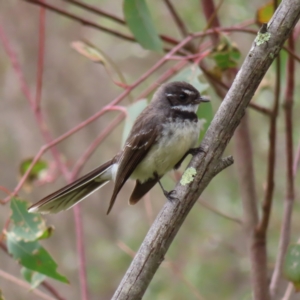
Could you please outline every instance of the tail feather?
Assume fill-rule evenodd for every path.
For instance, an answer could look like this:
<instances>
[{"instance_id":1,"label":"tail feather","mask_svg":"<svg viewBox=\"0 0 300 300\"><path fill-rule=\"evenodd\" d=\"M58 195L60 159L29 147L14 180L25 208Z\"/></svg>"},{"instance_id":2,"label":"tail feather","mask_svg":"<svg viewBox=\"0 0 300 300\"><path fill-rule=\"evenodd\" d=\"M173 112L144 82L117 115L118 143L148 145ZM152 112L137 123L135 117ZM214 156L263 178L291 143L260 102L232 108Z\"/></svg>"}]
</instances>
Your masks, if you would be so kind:
<instances>
[{"instance_id":1,"label":"tail feather","mask_svg":"<svg viewBox=\"0 0 300 300\"><path fill-rule=\"evenodd\" d=\"M50 213L57 213L63 210L66 210L72 207L103 186L112 179L112 174L111 169L113 164L113 160L111 160L106 163L95 169L72 183L53 193L42 199L36 203L31 206L28 210L29 212Z\"/></svg>"}]
</instances>

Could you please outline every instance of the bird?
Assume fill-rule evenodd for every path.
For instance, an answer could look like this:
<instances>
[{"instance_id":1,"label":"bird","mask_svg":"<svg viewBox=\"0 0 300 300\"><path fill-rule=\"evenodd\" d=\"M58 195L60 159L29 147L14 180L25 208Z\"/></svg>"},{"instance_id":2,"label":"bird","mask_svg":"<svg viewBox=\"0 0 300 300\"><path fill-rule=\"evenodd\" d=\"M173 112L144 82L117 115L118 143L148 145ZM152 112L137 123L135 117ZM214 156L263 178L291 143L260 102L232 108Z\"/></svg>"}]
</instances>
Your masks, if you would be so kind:
<instances>
[{"instance_id":1,"label":"bird","mask_svg":"<svg viewBox=\"0 0 300 300\"><path fill-rule=\"evenodd\" d=\"M109 214L122 187L129 178L136 181L135 186L129 200L130 205L136 204L158 182L168 200L175 200L174 191L167 192L163 187L160 180L168 171L179 168L182 162L189 154L194 155L202 151L202 147L195 147L198 141L202 123L198 118L196 113L201 103L211 101L205 96L201 96L198 90L189 83L182 81L175 81L161 85L154 94L151 102L141 113L135 121L122 150L111 159L82 177L40 200L27 209L32 213L57 213L70 208L87 197L110 181L114 181L114 186L107 213Z\"/></svg>"}]
</instances>

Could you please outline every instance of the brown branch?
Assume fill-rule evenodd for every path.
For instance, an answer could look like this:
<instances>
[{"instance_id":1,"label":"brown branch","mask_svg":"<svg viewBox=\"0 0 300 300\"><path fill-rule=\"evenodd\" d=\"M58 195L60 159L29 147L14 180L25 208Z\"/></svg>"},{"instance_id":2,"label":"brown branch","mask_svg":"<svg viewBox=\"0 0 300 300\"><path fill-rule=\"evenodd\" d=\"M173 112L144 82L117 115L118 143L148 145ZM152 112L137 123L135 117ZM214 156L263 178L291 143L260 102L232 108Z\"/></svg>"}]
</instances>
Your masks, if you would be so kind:
<instances>
[{"instance_id":1,"label":"brown branch","mask_svg":"<svg viewBox=\"0 0 300 300\"><path fill-rule=\"evenodd\" d=\"M258 201L255 183L255 178L252 145L249 127L249 115L246 113L236 131L234 140L236 164L238 179L241 195L243 210L243 223L246 236L245 240L247 244L247 249L249 257L251 269L251 280L254 299L269 299L267 264L267 260L266 241L255 234L256 227L259 221L258 212Z\"/></svg>"},{"instance_id":2,"label":"brown branch","mask_svg":"<svg viewBox=\"0 0 300 300\"><path fill-rule=\"evenodd\" d=\"M122 25L127 25L126 21L121 18L114 15L103 10L90 5L88 5L79 1L75 0L62 0L68 2L84 9L91 12L101 16L106 17ZM160 34L162 35L159 35L162 40L170 44L175 45L179 43L179 41L169 36L164 35ZM168 49L167 52L169 51Z\"/></svg>"},{"instance_id":3,"label":"brown branch","mask_svg":"<svg viewBox=\"0 0 300 300\"><path fill-rule=\"evenodd\" d=\"M75 0L62 0L64 1L72 4L85 10L101 16L105 17L122 25L126 25L126 23L123 19L112 14L97 7Z\"/></svg>"},{"instance_id":4,"label":"brown branch","mask_svg":"<svg viewBox=\"0 0 300 300\"><path fill-rule=\"evenodd\" d=\"M287 47L283 47L284 50L298 62L300 63L300 57L293 51L289 48Z\"/></svg>"},{"instance_id":5,"label":"brown branch","mask_svg":"<svg viewBox=\"0 0 300 300\"><path fill-rule=\"evenodd\" d=\"M50 283L45 280L40 284L45 288L45 289L55 297L55 299L60 300L66 300L66 298L62 297L58 292Z\"/></svg>"},{"instance_id":6,"label":"brown branch","mask_svg":"<svg viewBox=\"0 0 300 300\"><path fill-rule=\"evenodd\" d=\"M268 116L271 116L272 112L270 109L265 107L261 106L258 104L254 102L251 102L249 105L249 107L255 110L256 111Z\"/></svg>"},{"instance_id":7,"label":"brown branch","mask_svg":"<svg viewBox=\"0 0 300 300\"><path fill-rule=\"evenodd\" d=\"M221 80L209 72L209 71L202 63L201 65L201 69L205 75L209 80L215 90L215 91L220 98L223 99L225 95L225 91L228 91L230 87L230 86L225 83ZM269 116L272 114L272 111L268 108L261 106L253 102L250 102L248 106L256 111L266 115Z\"/></svg>"},{"instance_id":8,"label":"brown branch","mask_svg":"<svg viewBox=\"0 0 300 300\"><path fill-rule=\"evenodd\" d=\"M44 293L39 290L31 288L31 285L24 281L2 270L0 270L0 277L1 277L23 288L27 290L27 291L31 291L32 294L36 294L35 295L40 297L40 299L49 300L55 300L55 298L51 297Z\"/></svg>"},{"instance_id":9,"label":"brown branch","mask_svg":"<svg viewBox=\"0 0 300 300\"><path fill-rule=\"evenodd\" d=\"M300 164L300 139L298 145L298 146L296 151L294 164L293 167L293 173L295 177Z\"/></svg>"},{"instance_id":10,"label":"brown branch","mask_svg":"<svg viewBox=\"0 0 300 300\"><path fill-rule=\"evenodd\" d=\"M170 0L164 0L165 3L169 10L172 17L173 17L174 21L176 24L183 37L186 37L189 33L187 28L174 7Z\"/></svg>"},{"instance_id":11,"label":"brown branch","mask_svg":"<svg viewBox=\"0 0 300 300\"><path fill-rule=\"evenodd\" d=\"M124 34L120 32L100 25L75 15L64 10L49 4L47 4L39 0L22 0L24 1L47 8L47 9L57 13L75 21L80 22L82 25L94 28L108 33L112 35L126 40L132 42L136 42L135 38L131 36ZM101 10L89 5L87 5L78 1L68 0L64 0L87 10L96 14L107 17L114 21L120 23L118 24L126 25L126 21L102 10ZM179 41L169 36L164 35L160 35L160 38L167 43L174 45L178 44ZM167 53L170 50L164 49Z\"/></svg>"},{"instance_id":12,"label":"brown branch","mask_svg":"<svg viewBox=\"0 0 300 300\"><path fill-rule=\"evenodd\" d=\"M220 24L219 19L217 13L218 9L216 9L215 5L213 0L203 0L199 1L201 2L203 10L204 15L207 21L207 25L206 28L216 28L220 27ZM219 35L217 32L211 35L211 37L212 41L214 45L217 45L219 41ZM223 0L220 1L219 8L223 1Z\"/></svg>"},{"instance_id":13,"label":"brown branch","mask_svg":"<svg viewBox=\"0 0 300 300\"><path fill-rule=\"evenodd\" d=\"M276 297L278 285L281 276L286 252L290 239L292 211L295 197L294 192L293 156L293 138L292 111L294 99L295 79L295 62L293 56L289 55L286 72L286 87L284 104L285 118L285 127L286 149L286 155L287 159L286 164L286 194L284 202L284 211L279 244L278 254L270 286L270 290L272 297ZM293 52L295 47L294 42L293 34L291 34L287 44Z\"/></svg>"},{"instance_id":14,"label":"brown branch","mask_svg":"<svg viewBox=\"0 0 300 300\"><path fill-rule=\"evenodd\" d=\"M23 1L43 7L44 7L51 11L55 12L68 18L81 23L82 25L94 28L110 34L128 41L135 42L135 41L134 37L121 33L120 32L100 25L92 22L88 20L77 16L64 10L51 5L47 3L42 2L38 0L23 0Z\"/></svg>"},{"instance_id":15,"label":"brown branch","mask_svg":"<svg viewBox=\"0 0 300 300\"><path fill-rule=\"evenodd\" d=\"M272 205L273 196L275 183L274 182L274 178L276 158L276 151L277 129L277 120L279 107L280 93L280 79L281 73L280 58L280 54L276 60L276 75L274 105L272 110L272 114L270 118L269 144L268 158L267 175L267 183L265 197L263 203L263 211L262 218L257 230L257 234L262 235L260 236L265 236L268 227Z\"/></svg>"},{"instance_id":16,"label":"brown branch","mask_svg":"<svg viewBox=\"0 0 300 300\"><path fill-rule=\"evenodd\" d=\"M221 211L217 208L213 206L208 202L200 198L198 201L199 205L203 206L204 207L208 210L216 214L217 215L234 222L240 225L242 225L242 220L239 219Z\"/></svg>"},{"instance_id":17,"label":"brown branch","mask_svg":"<svg viewBox=\"0 0 300 300\"><path fill-rule=\"evenodd\" d=\"M205 152L194 156L188 167L190 175L194 173L194 177L184 173L183 178L176 186L175 191L178 200L172 203L168 201L164 206L154 222L139 250L122 280L112 299L114 300L141 299L159 266L163 260L170 245L189 212L214 175L214 169L239 123L244 115L245 110L267 70L273 61L273 57L277 56L285 40L300 17L300 3L296 0L283 0L270 21L268 29L271 37L267 43L258 45L254 44L246 58L239 72L219 109L216 114L201 144Z\"/></svg>"}]
</instances>

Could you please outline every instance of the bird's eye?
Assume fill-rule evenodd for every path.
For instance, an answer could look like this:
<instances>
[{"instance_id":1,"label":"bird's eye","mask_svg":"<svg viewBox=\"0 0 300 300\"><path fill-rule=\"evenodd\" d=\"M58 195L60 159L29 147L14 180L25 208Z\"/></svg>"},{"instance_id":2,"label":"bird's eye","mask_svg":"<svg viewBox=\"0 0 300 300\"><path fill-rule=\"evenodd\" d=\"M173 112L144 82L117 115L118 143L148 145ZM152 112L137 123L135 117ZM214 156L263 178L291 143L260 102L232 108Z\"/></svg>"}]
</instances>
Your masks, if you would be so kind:
<instances>
[{"instance_id":1,"label":"bird's eye","mask_svg":"<svg viewBox=\"0 0 300 300\"><path fill-rule=\"evenodd\" d=\"M187 98L187 94L183 93L182 92L179 96L180 100L185 100Z\"/></svg>"}]
</instances>

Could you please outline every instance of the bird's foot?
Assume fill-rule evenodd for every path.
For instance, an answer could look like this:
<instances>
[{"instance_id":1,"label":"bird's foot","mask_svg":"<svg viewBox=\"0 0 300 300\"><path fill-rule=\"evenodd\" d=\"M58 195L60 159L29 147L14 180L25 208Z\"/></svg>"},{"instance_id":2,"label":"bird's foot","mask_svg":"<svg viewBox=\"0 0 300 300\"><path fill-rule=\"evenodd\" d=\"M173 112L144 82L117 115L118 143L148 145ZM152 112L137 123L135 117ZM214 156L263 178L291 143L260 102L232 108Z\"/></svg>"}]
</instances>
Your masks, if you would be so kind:
<instances>
[{"instance_id":1,"label":"bird's foot","mask_svg":"<svg viewBox=\"0 0 300 300\"><path fill-rule=\"evenodd\" d=\"M200 153L205 153L206 155L206 151L200 146L199 147L190 149L189 152L189 154L193 155L192 156L196 155Z\"/></svg>"},{"instance_id":2,"label":"bird's foot","mask_svg":"<svg viewBox=\"0 0 300 300\"><path fill-rule=\"evenodd\" d=\"M171 203L178 200L178 198L176 196L176 191L174 190L169 191L169 192L165 190L163 191L165 196Z\"/></svg>"}]
</instances>

